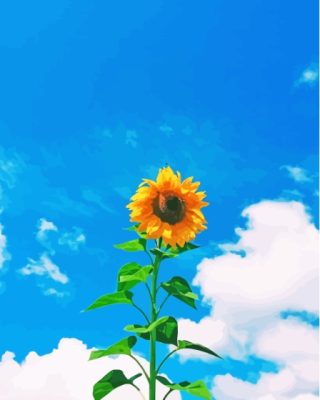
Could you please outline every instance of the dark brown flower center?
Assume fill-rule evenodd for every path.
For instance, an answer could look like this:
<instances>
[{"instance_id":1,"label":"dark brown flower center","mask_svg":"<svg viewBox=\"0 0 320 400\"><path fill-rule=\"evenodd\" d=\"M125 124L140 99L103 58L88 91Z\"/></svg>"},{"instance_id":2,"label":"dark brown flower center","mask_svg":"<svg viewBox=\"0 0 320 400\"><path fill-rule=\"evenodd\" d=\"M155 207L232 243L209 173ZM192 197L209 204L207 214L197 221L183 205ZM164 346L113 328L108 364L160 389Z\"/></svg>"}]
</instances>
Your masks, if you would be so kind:
<instances>
[{"instance_id":1,"label":"dark brown flower center","mask_svg":"<svg viewBox=\"0 0 320 400\"><path fill-rule=\"evenodd\" d=\"M169 192L162 192L164 193L159 193L157 197L153 200L153 210L156 215L162 220L160 221L166 222L172 225L176 224L182 220L185 214L185 204L183 200L178 197L175 193Z\"/></svg>"}]
</instances>

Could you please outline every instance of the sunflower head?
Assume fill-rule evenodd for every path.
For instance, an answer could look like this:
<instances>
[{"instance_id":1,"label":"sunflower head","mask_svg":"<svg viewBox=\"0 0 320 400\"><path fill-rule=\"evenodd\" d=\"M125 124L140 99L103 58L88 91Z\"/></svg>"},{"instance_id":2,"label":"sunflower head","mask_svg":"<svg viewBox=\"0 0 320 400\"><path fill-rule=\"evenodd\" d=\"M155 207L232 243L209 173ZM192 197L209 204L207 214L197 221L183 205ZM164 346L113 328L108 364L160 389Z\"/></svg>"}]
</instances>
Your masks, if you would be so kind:
<instances>
[{"instance_id":1,"label":"sunflower head","mask_svg":"<svg viewBox=\"0 0 320 400\"><path fill-rule=\"evenodd\" d=\"M182 181L179 171L175 174L170 167L166 167L159 170L156 181L144 179L131 199L131 203L127 206L131 212L130 217L131 221L138 223L138 230L141 232L146 232L147 238L154 239L162 238L165 244L175 248L178 244L181 248L186 243L194 239L197 234L206 228L206 221L200 208L209 205L202 200L206 197L205 192L197 192L200 182L193 182L192 176Z\"/></svg>"}]
</instances>

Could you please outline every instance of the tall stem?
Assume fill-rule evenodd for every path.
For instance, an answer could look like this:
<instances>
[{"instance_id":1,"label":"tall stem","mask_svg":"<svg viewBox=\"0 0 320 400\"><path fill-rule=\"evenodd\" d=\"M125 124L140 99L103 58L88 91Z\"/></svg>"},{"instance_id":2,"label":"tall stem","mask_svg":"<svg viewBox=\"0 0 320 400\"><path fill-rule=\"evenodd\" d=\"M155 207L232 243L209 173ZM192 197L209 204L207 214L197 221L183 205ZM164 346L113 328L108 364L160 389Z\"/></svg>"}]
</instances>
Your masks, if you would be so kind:
<instances>
[{"instance_id":1,"label":"tall stem","mask_svg":"<svg viewBox=\"0 0 320 400\"><path fill-rule=\"evenodd\" d=\"M149 384L149 400L156 400L156 328L150 334L150 363ZM156 304L157 286L157 280L158 272L161 260L161 256L157 255L153 265L154 267L152 275L151 298L151 323L157 320L157 308Z\"/></svg>"}]
</instances>

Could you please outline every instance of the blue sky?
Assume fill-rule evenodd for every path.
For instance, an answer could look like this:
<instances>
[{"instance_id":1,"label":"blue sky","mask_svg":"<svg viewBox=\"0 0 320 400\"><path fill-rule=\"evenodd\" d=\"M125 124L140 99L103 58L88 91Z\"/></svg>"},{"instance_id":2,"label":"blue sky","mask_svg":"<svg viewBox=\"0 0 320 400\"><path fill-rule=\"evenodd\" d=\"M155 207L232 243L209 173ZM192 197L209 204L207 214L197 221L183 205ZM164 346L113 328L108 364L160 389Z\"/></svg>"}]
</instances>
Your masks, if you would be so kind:
<instances>
[{"instance_id":1,"label":"blue sky","mask_svg":"<svg viewBox=\"0 0 320 400\"><path fill-rule=\"evenodd\" d=\"M113 248L113 244L131 239L131 233L123 229L129 225L126 204L143 177L155 178L158 169L167 163L184 176L193 175L207 192L210 205L205 212L209 228L196 239L202 248L163 268L163 278L179 273L192 280L202 259L220 254L218 244L236 241L235 227L246 225L241 213L246 207L266 199L295 200L304 204L314 222L318 220L317 170L317 123L318 119L317 60L317 1L203 1L199 3L188 1L121 1L115 2L58 0L51 3L31 0L27 3L14 0L0 6L0 200L2 232L7 239L3 253L6 260L0 269L0 355L10 349L20 362L32 350L42 355L51 352L62 337L76 337L89 346L107 346L121 337L122 327L140 317L121 307L84 314L79 312L98 296L114 290L117 271L131 257ZM212 364L193 360L183 366L183 376L192 379L227 373L239 378L255 381L261 372L278 370L277 364L253 355L244 361L237 361L225 352L226 361ZM38 275L25 276L20 269L46 255L69 280L65 282ZM210 307L204 304L195 312L172 300L173 315L198 321L209 312ZM39 238L40 218L56 226ZM168 373L179 380L175 362L168 364ZM142 343L140 352L147 350Z\"/></svg>"}]
</instances>

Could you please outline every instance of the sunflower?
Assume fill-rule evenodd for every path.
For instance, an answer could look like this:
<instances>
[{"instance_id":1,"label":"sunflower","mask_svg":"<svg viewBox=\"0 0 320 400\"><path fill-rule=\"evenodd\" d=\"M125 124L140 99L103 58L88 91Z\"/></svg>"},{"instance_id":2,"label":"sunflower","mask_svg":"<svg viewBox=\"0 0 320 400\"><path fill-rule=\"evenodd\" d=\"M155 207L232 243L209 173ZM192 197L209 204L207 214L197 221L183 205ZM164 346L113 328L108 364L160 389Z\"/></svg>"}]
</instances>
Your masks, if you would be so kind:
<instances>
[{"instance_id":1,"label":"sunflower","mask_svg":"<svg viewBox=\"0 0 320 400\"><path fill-rule=\"evenodd\" d=\"M209 204L203 200L206 196L205 192L196 192L201 182L193 182L193 176L182 181L179 171L175 174L170 167L160 168L156 181L143 179L136 192L131 198L132 202L127 206L131 212L130 217L131 221L138 223L138 231L142 232L146 232L147 238L154 239L162 238L165 245L169 245L175 248L178 246L183 247L185 243L192 241L198 233L205 229L206 221L202 212L201 208Z\"/></svg>"}]
</instances>

